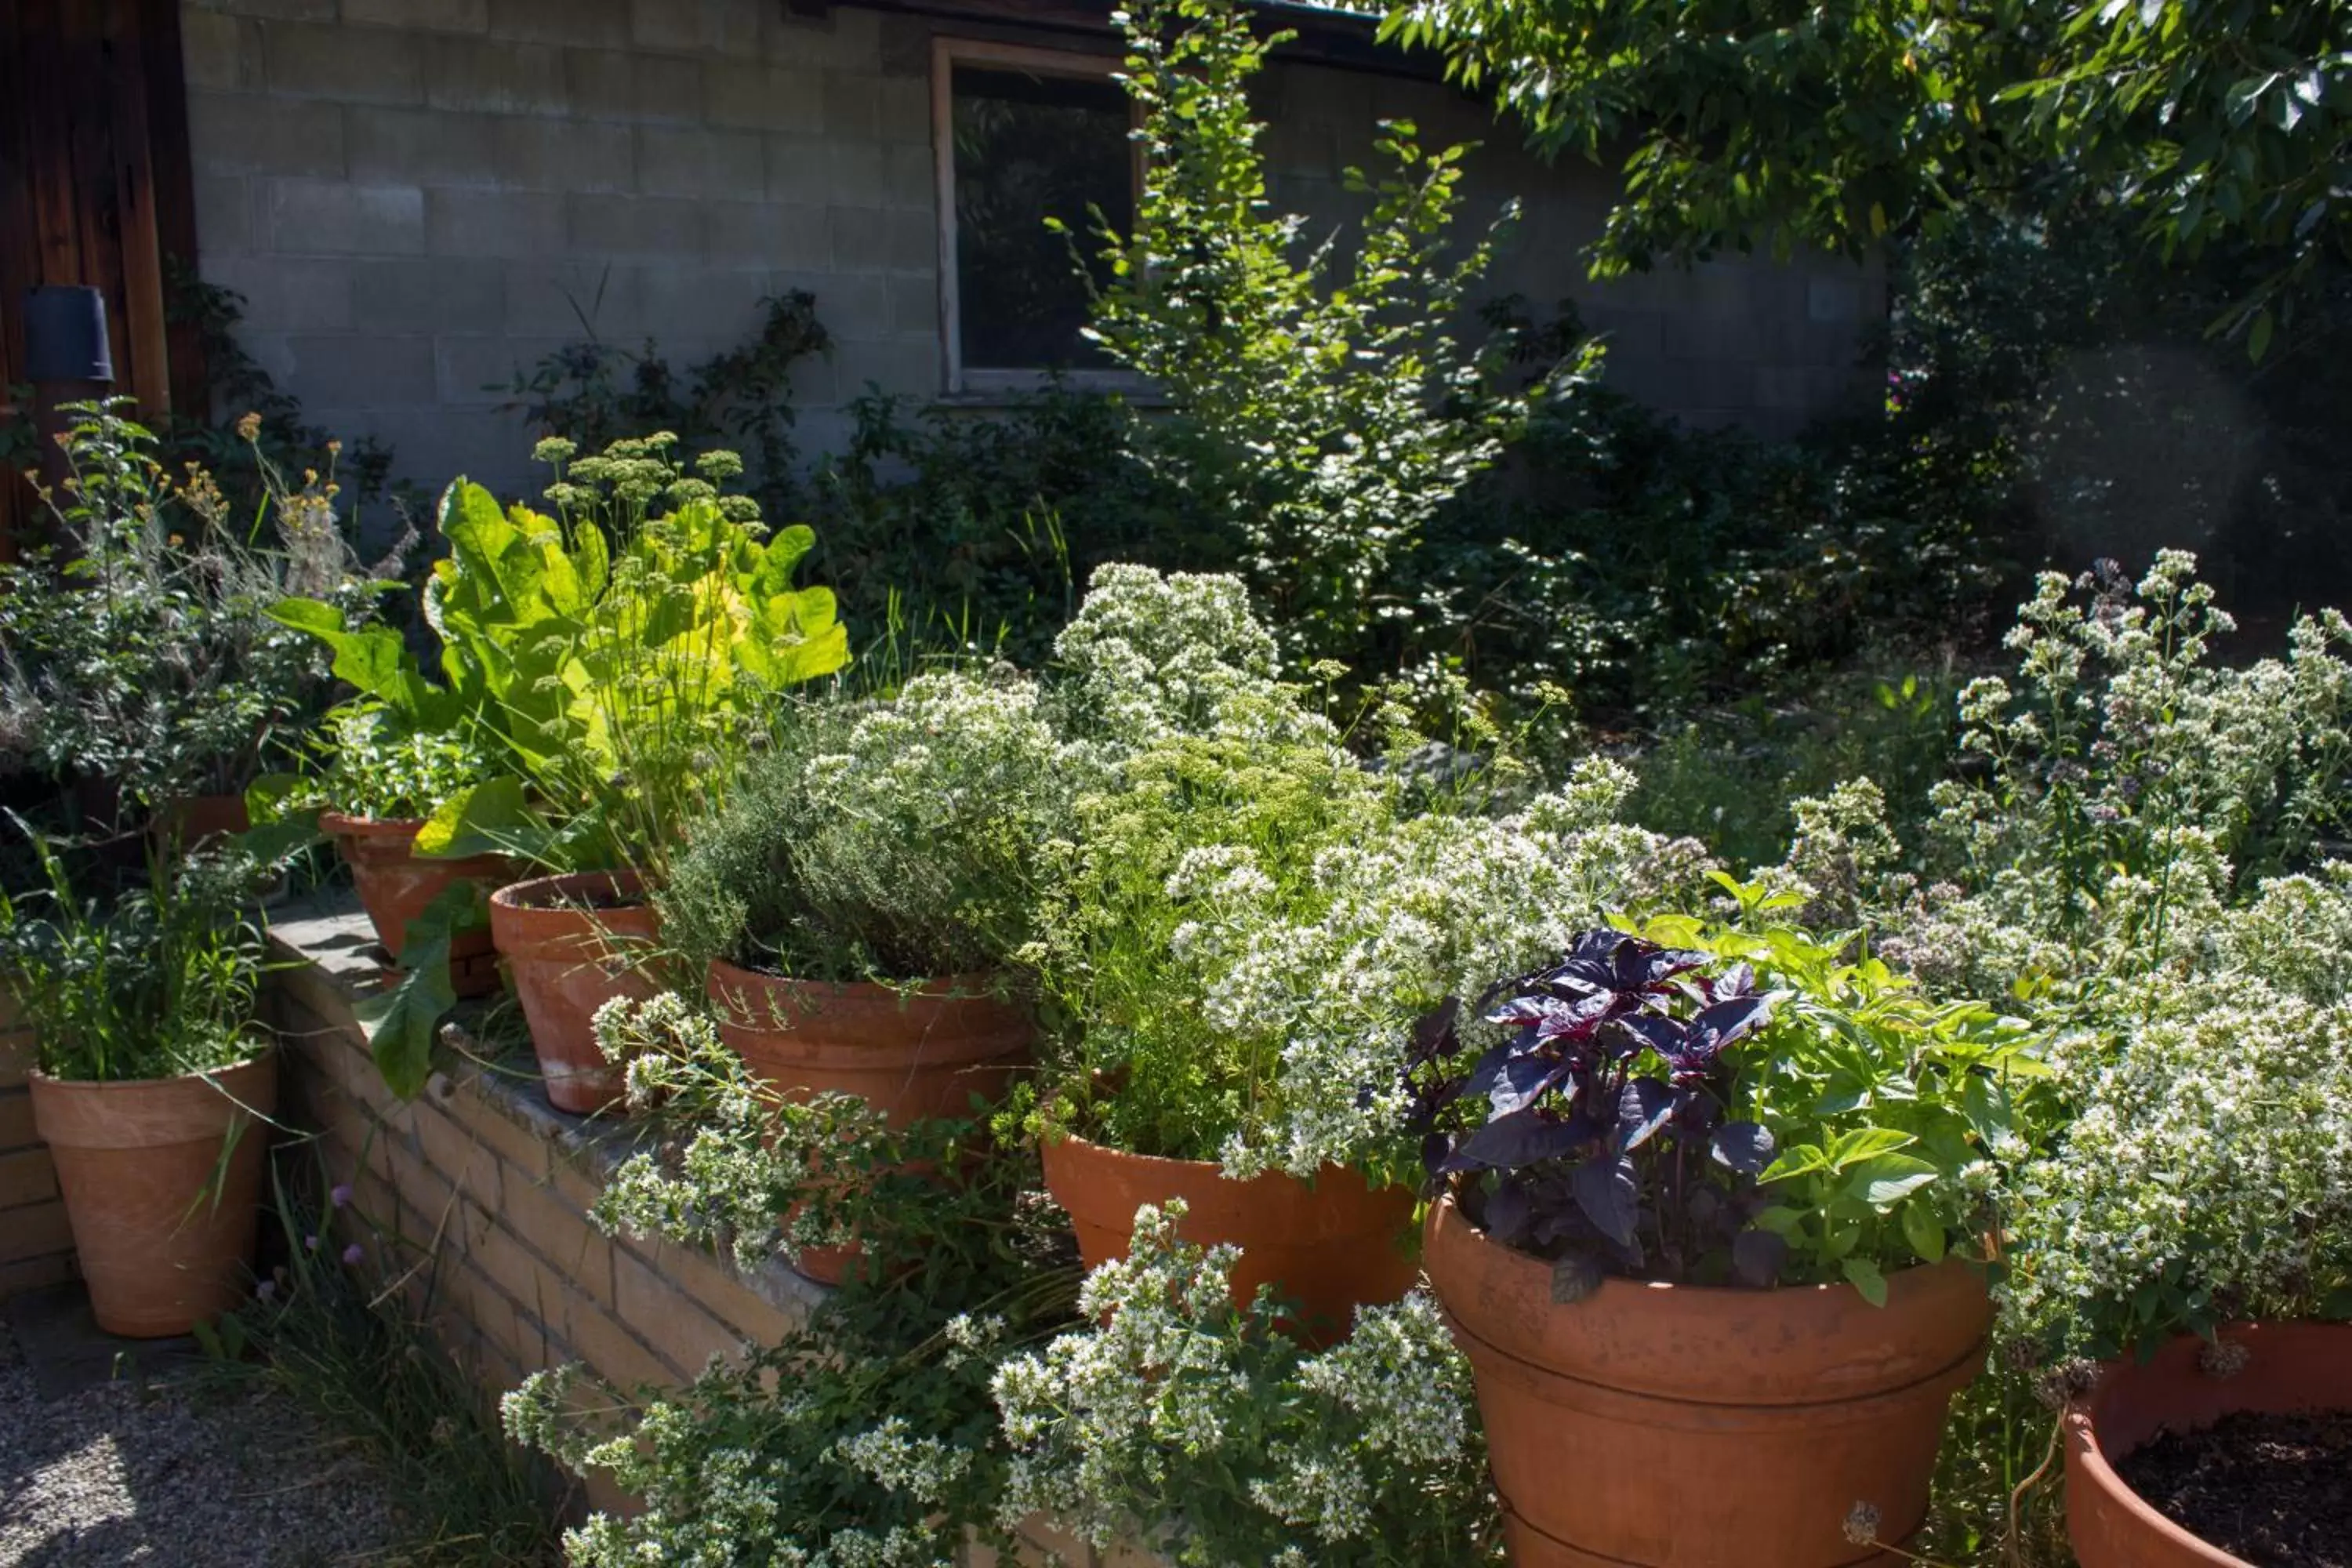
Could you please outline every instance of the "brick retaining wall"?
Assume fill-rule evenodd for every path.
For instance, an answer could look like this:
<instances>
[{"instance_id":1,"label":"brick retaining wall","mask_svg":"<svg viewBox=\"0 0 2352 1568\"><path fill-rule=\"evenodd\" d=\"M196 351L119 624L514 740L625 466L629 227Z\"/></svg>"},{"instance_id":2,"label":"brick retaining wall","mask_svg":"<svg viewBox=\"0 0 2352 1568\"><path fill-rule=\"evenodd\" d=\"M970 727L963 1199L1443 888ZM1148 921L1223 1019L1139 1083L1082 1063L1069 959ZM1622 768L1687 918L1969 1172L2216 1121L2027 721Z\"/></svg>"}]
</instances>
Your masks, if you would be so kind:
<instances>
[{"instance_id":1,"label":"brick retaining wall","mask_svg":"<svg viewBox=\"0 0 2352 1568\"><path fill-rule=\"evenodd\" d=\"M35 1059L32 1035L17 1022L14 1008L0 997L0 1298L70 1279L75 1272L71 1237L48 1151L36 1139L26 1079Z\"/></svg>"}]
</instances>

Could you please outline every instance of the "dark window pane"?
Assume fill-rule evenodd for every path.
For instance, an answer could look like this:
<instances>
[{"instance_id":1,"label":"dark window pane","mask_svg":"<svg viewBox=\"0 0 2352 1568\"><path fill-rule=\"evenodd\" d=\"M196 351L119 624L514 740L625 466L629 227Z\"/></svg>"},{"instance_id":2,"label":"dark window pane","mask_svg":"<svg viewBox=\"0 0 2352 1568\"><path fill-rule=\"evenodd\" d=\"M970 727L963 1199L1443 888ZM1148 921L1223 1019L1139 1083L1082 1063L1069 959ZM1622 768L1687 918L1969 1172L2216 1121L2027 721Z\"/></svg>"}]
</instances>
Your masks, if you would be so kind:
<instances>
[{"instance_id":1,"label":"dark window pane","mask_svg":"<svg viewBox=\"0 0 2352 1568\"><path fill-rule=\"evenodd\" d=\"M1079 334L1087 316L1087 296L1065 237L1045 228L1047 217L1058 218L1074 231L1090 267L1094 264L1089 208L1097 205L1122 230L1131 223L1133 203L1128 99L1119 84L1105 79L1031 75L1017 70L957 66L952 76L958 300L962 364L969 368L1008 369L1101 366L1106 358Z\"/></svg>"}]
</instances>

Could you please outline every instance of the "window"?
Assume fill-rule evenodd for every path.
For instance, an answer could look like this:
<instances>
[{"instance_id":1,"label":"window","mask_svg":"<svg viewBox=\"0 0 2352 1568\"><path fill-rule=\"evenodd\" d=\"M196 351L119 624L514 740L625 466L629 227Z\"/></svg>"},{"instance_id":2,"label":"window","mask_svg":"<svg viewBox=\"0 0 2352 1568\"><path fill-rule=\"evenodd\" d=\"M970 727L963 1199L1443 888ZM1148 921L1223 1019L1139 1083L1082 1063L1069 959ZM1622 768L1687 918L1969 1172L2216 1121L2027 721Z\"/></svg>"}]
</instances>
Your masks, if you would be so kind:
<instances>
[{"instance_id":1,"label":"window","mask_svg":"<svg viewBox=\"0 0 2352 1568\"><path fill-rule=\"evenodd\" d=\"M1090 268L1094 262L1090 209L1097 207L1121 230L1131 226L1136 202L1137 154L1129 136L1132 110L1109 58L941 39L933 62L941 232L942 318L950 392L983 392L1033 385L1045 371L1060 371L1075 380L1097 380L1119 374L1081 332L1088 315L1087 290L1073 262L1070 239L1046 227L1048 217L1067 225Z\"/></svg>"}]
</instances>

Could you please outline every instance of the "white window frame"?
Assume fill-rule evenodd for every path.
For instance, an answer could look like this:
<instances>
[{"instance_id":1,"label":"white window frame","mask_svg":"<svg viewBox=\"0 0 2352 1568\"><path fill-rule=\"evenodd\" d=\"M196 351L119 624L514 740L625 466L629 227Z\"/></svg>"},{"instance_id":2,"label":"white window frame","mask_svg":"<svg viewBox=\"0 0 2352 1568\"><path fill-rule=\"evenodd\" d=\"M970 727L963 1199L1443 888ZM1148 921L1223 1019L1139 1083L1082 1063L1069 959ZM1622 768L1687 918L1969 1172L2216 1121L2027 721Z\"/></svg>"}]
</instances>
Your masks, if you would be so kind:
<instances>
[{"instance_id":1,"label":"white window frame","mask_svg":"<svg viewBox=\"0 0 2352 1568\"><path fill-rule=\"evenodd\" d=\"M955 197L953 74L956 64L1016 68L1034 74L1108 80L1122 68L1122 57L967 38L934 37L931 68L940 317L946 392L950 396L989 396L1036 390L1054 378L1045 369L968 368L962 363ZM1061 372L1062 384L1076 387L1136 392L1148 390L1149 383L1132 372L1119 368L1076 368ZM1132 190L1139 200L1143 181L1143 154L1140 146L1134 149Z\"/></svg>"}]
</instances>

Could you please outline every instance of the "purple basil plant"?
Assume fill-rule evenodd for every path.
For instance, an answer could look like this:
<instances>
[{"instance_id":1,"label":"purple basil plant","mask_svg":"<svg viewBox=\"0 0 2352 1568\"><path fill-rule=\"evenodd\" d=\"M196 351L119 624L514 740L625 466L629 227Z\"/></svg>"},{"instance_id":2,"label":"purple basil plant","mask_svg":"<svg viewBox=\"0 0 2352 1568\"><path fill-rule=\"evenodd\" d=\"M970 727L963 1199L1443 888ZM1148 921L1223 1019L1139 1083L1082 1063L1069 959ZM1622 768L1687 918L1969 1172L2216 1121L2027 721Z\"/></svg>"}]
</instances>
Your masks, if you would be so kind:
<instances>
[{"instance_id":1,"label":"purple basil plant","mask_svg":"<svg viewBox=\"0 0 2352 1568\"><path fill-rule=\"evenodd\" d=\"M1762 1125L1729 1116L1739 1062L1729 1048L1766 1022L1777 996L1759 993L1746 963L1712 977L1700 972L1710 954L1663 947L1618 931L1600 929L1577 935L1560 963L1493 985L1474 1009L1508 1034L1468 1065L1459 998L1451 999L1415 1026L1407 1077L1433 1193L1450 1184L1469 1218L1496 1242L1555 1262L1555 1296L1573 1300L1609 1277L1767 1286L1778 1279L1786 1244L1748 1223L1765 1205L1757 1180L1773 1158L1773 1139Z\"/></svg>"}]
</instances>

